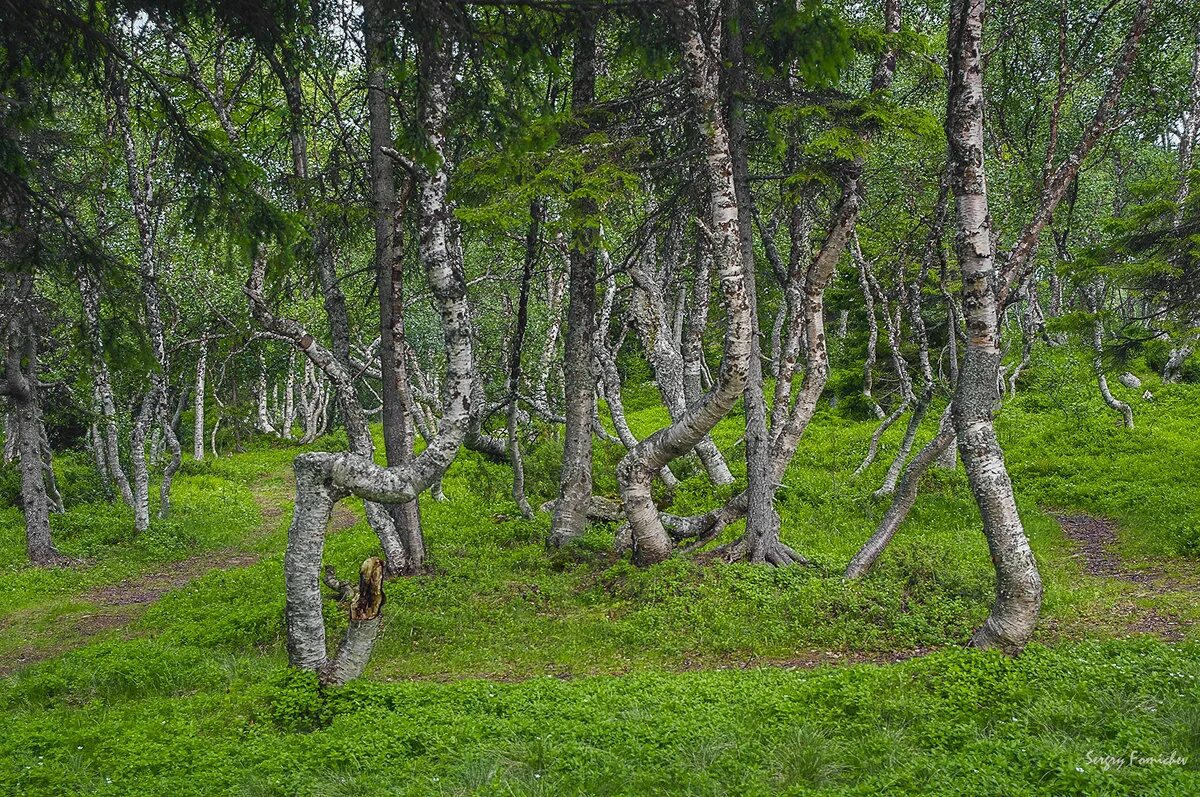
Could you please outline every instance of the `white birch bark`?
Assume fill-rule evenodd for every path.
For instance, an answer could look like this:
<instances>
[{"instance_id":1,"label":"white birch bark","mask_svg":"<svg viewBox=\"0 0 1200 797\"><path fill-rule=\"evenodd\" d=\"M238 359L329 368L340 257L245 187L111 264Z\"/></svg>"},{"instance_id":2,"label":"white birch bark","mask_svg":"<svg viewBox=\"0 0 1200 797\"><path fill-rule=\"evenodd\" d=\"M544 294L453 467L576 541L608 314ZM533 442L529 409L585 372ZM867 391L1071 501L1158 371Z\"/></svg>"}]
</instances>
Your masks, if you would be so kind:
<instances>
[{"instance_id":1,"label":"white birch bark","mask_svg":"<svg viewBox=\"0 0 1200 797\"><path fill-rule=\"evenodd\" d=\"M946 124L952 191L955 198L958 260L962 273L962 295L968 335L952 413L960 451L982 519L996 574L996 597L987 620L972 636L971 645L978 647L997 647L1012 654L1020 651L1033 634L1042 600L1042 581L1018 513L1011 483L993 425L992 411L998 400L997 378L1000 362L997 283L999 277L993 247L984 162L984 105L982 64L983 0L952 0L948 46L950 84Z\"/></svg>"},{"instance_id":2,"label":"white birch bark","mask_svg":"<svg viewBox=\"0 0 1200 797\"><path fill-rule=\"evenodd\" d=\"M135 433L140 432L142 442L153 431L161 434L172 457L164 469L160 484L159 518L169 516L172 479L181 462L181 448L175 435L168 408L166 379L169 372L159 290L157 254L157 223L153 217L156 187L154 174L159 153L159 138L152 139L147 162L144 167L140 164L130 113L129 83L118 78L113 95L116 116L121 132L128 190L138 233L139 248L138 257L147 333L156 364L148 376L149 388L143 400L143 408L135 425ZM148 528L148 505L149 475L144 453L140 444L135 452L135 480L139 489L134 491L135 498L142 506L135 507L135 527L139 532Z\"/></svg>"},{"instance_id":3,"label":"white birch bark","mask_svg":"<svg viewBox=\"0 0 1200 797\"><path fill-rule=\"evenodd\" d=\"M721 111L719 81L721 59L718 35L703 39L695 2L683 3L674 15L694 116L702 134L711 216L710 234L721 297L727 318L723 357L716 386L680 418L640 443L622 461L618 468L618 479L633 537L634 561L641 566L664 560L671 554L672 544L651 498L651 482L654 474L674 459L690 450L734 405L745 389L753 334L741 251L738 211L727 128Z\"/></svg>"},{"instance_id":4,"label":"white birch bark","mask_svg":"<svg viewBox=\"0 0 1200 797\"><path fill-rule=\"evenodd\" d=\"M455 221L448 196L451 165L445 127L454 74L452 32L441 16L448 8L439 4L421 5L425 14L419 29L418 114L428 156L417 169L420 238L418 252L442 320L447 360L445 401L437 436L412 462L389 468L378 467L371 458L354 453L308 453L296 458L297 500L284 563L286 594L285 613L289 658L291 665L324 673L337 672L338 653L331 668L327 650L320 587L320 570L326 529L334 502L351 493L372 502L409 502L439 479L453 460L465 436L470 419L475 366L472 354L470 316L460 250L453 243ZM342 647L353 649L353 659L366 663L375 633L365 628L365 633Z\"/></svg>"},{"instance_id":5,"label":"white birch bark","mask_svg":"<svg viewBox=\"0 0 1200 797\"><path fill-rule=\"evenodd\" d=\"M656 386L672 420L682 416L688 405L685 384L686 361L676 339L664 297L664 284L666 280L666 268L654 268L652 252L648 254L631 265L629 271L635 285L635 296L631 304L632 316L647 359L654 373ZM711 481L717 485L730 485L734 479L724 458L709 435L705 435L694 448Z\"/></svg>"},{"instance_id":6,"label":"white birch bark","mask_svg":"<svg viewBox=\"0 0 1200 797\"><path fill-rule=\"evenodd\" d=\"M257 363L257 379L255 385L256 428L261 434L276 435L276 429L271 420L268 403L268 379L265 358L263 352L260 348L256 353Z\"/></svg>"},{"instance_id":7,"label":"white birch bark","mask_svg":"<svg viewBox=\"0 0 1200 797\"><path fill-rule=\"evenodd\" d=\"M1097 380L1099 391L1107 406L1121 415L1124 427L1130 429L1134 428L1134 420L1131 406L1126 402L1119 400L1112 394L1104 367L1103 357L1104 351L1104 325L1101 313L1103 302L1103 287L1099 284L1083 288L1084 301L1092 317L1090 344L1092 349L1091 364Z\"/></svg>"},{"instance_id":8,"label":"white birch bark","mask_svg":"<svg viewBox=\"0 0 1200 797\"><path fill-rule=\"evenodd\" d=\"M120 435L110 373L104 349L100 323L100 297L98 285L84 268L80 267L76 271L83 313L84 330L90 351L92 368L93 388L100 417L99 431L108 475L116 485L123 501L132 508L134 499L129 480L121 463L119 451Z\"/></svg>"},{"instance_id":9,"label":"white birch bark","mask_svg":"<svg viewBox=\"0 0 1200 797\"><path fill-rule=\"evenodd\" d=\"M197 361L194 394L193 443L193 456L196 461L203 461L205 452L205 408L206 390L205 381L206 377L208 348L207 341L201 343L199 357Z\"/></svg>"}]
</instances>

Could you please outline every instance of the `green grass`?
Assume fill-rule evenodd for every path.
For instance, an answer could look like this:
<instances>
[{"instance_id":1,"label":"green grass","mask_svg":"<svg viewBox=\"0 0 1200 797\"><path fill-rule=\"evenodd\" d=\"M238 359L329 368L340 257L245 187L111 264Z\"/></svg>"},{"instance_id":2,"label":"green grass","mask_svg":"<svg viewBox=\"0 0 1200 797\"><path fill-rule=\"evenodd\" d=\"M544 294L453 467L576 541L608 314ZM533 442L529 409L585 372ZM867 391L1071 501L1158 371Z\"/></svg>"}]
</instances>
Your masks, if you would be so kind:
<instances>
[{"instance_id":1,"label":"green grass","mask_svg":"<svg viewBox=\"0 0 1200 797\"><path fill-rule=\"evenodd\" d=\"M86 565L48 572L24 566L19 512L0 509L0 658L33 649L49 657L0 682L0 789L15 794L245 794L249 795L938 793L943 794L1196 793L1200 788L1199 645L1130 637L1126 609L1195 619L1200 435L1193 429L1200 388L1151 385L1156 401L1136 404L1138 429L1119 430L1076 364L1060 357L1036 361L1018 398L1006 403L998 422L1025 523L1046 582L1046 607L1035 645L1016 662L960 648L991 602L992 571L962 470L930 473L912 516L868 579L843 585L839 573L885 509L869 500L903 431L888 432L880 461L859 480L850 479L874 426L824 409L815 419L779 494L784 540L817 563L811 568L703 566L682 558L642 571L609 555L613 529L597 526L571 551L551 557L543 547L548 518L521 521L511 500L509 468L463 452L444 481L449 502L421 504L435 572L389 584L384 629L366 680L323 694L306 678L286 671L282 641L282 551L291 499L288 466L295 449L268 448L186 466L176 483L174 516L134 539L127 510L100 502L78 503L53 522L60 547ZM254 565L207 573L100 633L80 633L79 624L99 611L93 590L170 569L186 559L229 548L262 555ZM1118 522L1121 554L1170 575L1170 587L1160 590L1084 575L1046 507L1108 515ZM328 537L326 559L347 574L378 547L364 522ZM528 448L529 490L535 507L554 490L559 444L546 438ZM719 499L687 460L673 512L702 511ZM792 669L801 663L929 648L939 652L901 664ZM1088 757L1167 754L1175 750L1189 765L1101 767ZM597 490L615 495L612 471L620 450L596 446ZM738 473L740 417L725 420L714 435ZM630 422L644 435L666 420L660 407L634 406ZM326 610L335 637L345 618L332 602ZM63 484L69 496L78 470L67 461Z\"/></svg>"}]
</instances>

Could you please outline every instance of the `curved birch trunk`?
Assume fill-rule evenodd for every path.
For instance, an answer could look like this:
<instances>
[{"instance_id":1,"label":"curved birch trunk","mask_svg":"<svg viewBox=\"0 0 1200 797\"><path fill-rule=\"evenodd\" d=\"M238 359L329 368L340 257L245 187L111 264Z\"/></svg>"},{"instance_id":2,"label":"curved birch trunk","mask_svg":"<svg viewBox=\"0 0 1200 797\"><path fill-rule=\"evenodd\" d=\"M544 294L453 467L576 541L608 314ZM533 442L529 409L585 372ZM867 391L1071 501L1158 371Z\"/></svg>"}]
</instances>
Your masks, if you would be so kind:
<instances>
[{"instance_id":1,"label":"curved birch trunk","mask_svg":"<svg viewBox=\"0 0 1200 797\"><path fill-rule=\"evenodd\" d=\"M829 363L824 320L824 294L846 247L858 212L859 202L852 183L847 187L835 208L823 244L804 272L802 297L799 301L800 324L791 333L797 343L804 340L806 369L803 382L794 402L771 428L770 477L774 485L780 483L814 414L829 375ZM663 514L662 519L671 530L670 537L675 540L697 538L689 547L691 551L710 542L731 523L745 516L749 503L747 493L743 491L722 506L703 515L685 518ZM725 548L716 550L713 554L729 560L744 558L752 549L743 536ZM804 562L794 551L786 556L791 562Z\"/></svg>"},{"instance_id":2,"label":"curved birch trunk","mask_svg":"<svg viewBox=\"0 0 1200 797\"><path fill-rule=\"evenodd\" d=\"M284 562L286 593L285 615L290 665L326 674L339 671L338 661L347 655L355 665L344 671L351 677L361 671L370 654L377 629L356 626L352 612L352 633L330 663L326 647L320 574L325 534L334 502L352 494L374 503L409 503L441 477L455 457L469 427L475 367L471 347L470 313L460 251L454 244L454 217L448 197L450 164L445 125L454 75L452 30L442 17L448 8L440 3L422 4L421 24L418 30L418 76L419 116L426 149L431 156L415 169L419 191L419 255L442 320L447 361L445 402L437 436L421 454L405 465L382 468L372 458L354 453L308 453L296 458L297 499Z\"/></svg>"},{"instance_id":3,"label":"curved birch trunk","mask_svg":"<svg viewBox=\"0 0 1200 797\"><path fill-rule=\"evenodd\" d=\"M1018 513L1011 483L993 425L993 409L999 399L997 380L1000 362L997 285L998 275L993 249L984 160L982 45L984 0L952 0L948 41L950 77L946 126L952 187L957 213L957 250L963 279L962 294L968 336L952 412L958 445L981 516L996 573L996 597L987 620L971 637L972 647L997 647L1012 655L1021 651L1034 631L1042 599L1041 579Z\"/></svg>"},{"instance_id":4,"label":"curved birch trunk","mask_svg":"<svg viewBox=\"0 0 1200 797\"><path fill-rule=\"evenodd\" d=\"M685 370L687 366L680 350L674 344L673 330L668 324L659 275L642 272L642 276L635 280L637 295L632 305L632 314L647 359L655 375L655 384L671 418L678 418L687 410L688 401L685 386ZM724 458L709 435L705 435L695 447L695 452L711 481L717 485L731 484L734 479Z\"/></svg>"},{"instance_id":5,"label":"curved birch trunk","mask_svg":"<svg viewBox=\"0 0 1200 797\"><path fill-rule=\"evenodd\" d=\"M597 329L595 351L597 370L600 377L598 388L606 403L619 442L628 450L635 448L639 442L628 425L623 403L620 378L616 362L616 347L621 346L620 339L615 347L609 340L608 332L616 289L616 277L609 266L606 253L602 251L601 256L604 260L607 276ZM658 474L666 489L673 492L680 483L668 467L664 466Z\"/></svg>"},{"instance_id":6,"label":"curved birch trunk","mask_svg":"<svg viewBox=\"0 0 1200 797\"><path fill-rule=\"evenodd\" d=\"M934 263L940 256L948 206L949 186L944 174L940 182L938 196L932 216L921 265L916 278L909 286L909 299L908 303L910 324L918 349L918 362L921 370L922 390L909 421L903 441L886 474L883 483L872 495L872 499L877 501L891 495L895 490L911 451L917 434L934 396L936 384L930 357L930 347L927 327L923 315L923 289Z\"/></svg>"},{"instance_id":7,"label":"curved birch trunk","mask_svg":"<svg viewBox=\"0 0 1200 797\"><path fill-rule=\"evenodd\" d=\"M949 407L942 417L938 433L905 468L888 509L873 535L855 555L848 566L843 577L848 580L860 578L867 573L894 536L914 505L920 480L934 462L946 451L952 451L955 438L952 422L952 411Z\"/></svg>"},{"instance_id":8,"label":"curved birch trunk","mask_svg":"<svg viewBox=\"0 0 1200 797\"><path fill-rule=\"evenodd\" d=\"M862 394L877 419L882 420L887 416L873 395L873 373L876 362L876 355L878 339L878 327L875 310L874 294L871 288L865 259L856 258L856 263L858 267L859 282L863 297L868 327L868 334L866 356L863 368L863 385Z\"/></svg>"},{"instance_id":9,"label":"curved birch trunk","mask_svg":"<svg viewBox=\"0 0 1200 797\"><path fill-rule=\"evenodd\" d=\"M306 407L306 431L301 443L310 442L324 432L327 421L329 391L323 388L317 378L317 369L333 383L332 391L339 403L351 451L360 456L370 458L374 456L374 443L349 372L331 351L322 346L295 319L273 316L262 295L262 289L266 266L266 256L258 252L254 258L250 277L245 288L252 315L264 328L294 344L306 357L305 385L312 385L312 394L302 387L301 398ZM409 564L406 551L398 536L391 516L387 509L367 500L363 507L369 524L380 540L391 573L408 572Z\"/></svg>"},{"instance_id":10,"label":"curved birch trunk","mask_svg":"<svg viewBox=\"0 0 1200 797\"><path fill-rule=\"evenodd\" d=\"M861 156L855 160L853 175L846 180L840 200L836 203L823 245L805 271L799 268L807 251L807 224L799 203L792 212L792 262L788 281L800 284L785 286L785 295L797 310L788 337L785 356L780 359L780 376L776 386L776 401L769 434L765 428L765 411L757 406L762 390L753 385L747 395L747 457L749 483L746 491L708 517L709 527L692 547L711 541L734 516L747 515L747 529L737 540L711 553L728 561L741 560L774 565L805 564L808 560L780 541L778 519L773 506L775 493L808 425L828 378L829 366L824 315L824 293L853 232L860 203L860 173L864 160ZM894 78L896 51L891 46L884 51L872 77L872 90L885 90ZM793 405L788 409L793 368L802 342L806 350L805 382ZM748 208L743 207L740 229L743 257L748 266L753 263ZM899 3L891 0L885 4L885 29L892 34L900 29ZM730 39L735 49L730 58L736 65L740 55L740 19L733 17ZM756 339L751 350L751 379L762 379ZM740 147L734 146L735 189L746 167L739 167ZM748 184L738 190L747 205L751 202ZM770 436L769 451L758 438Z\"/></svg>"},{"instance_id":11,"label":"curved birch trunk","mask_svg":"<svg viewBox=\"0 0 1200 797\"><path fill-rule=\"evenodd\" d=\"M687 2L674 14L695 121L702 133L711 215L710 244L713 248L720 292L727 319L722 362L715 387L667 428L659 430L630 451L618 467L618 480L632 533L635 564L648 565L668 558L673 544L651 499L652 476L674 459L688 452L726 415L746 388L753 331L741 250L738 211L728 133L721 109L719 82L721 60L719 36L703 40L695 2Z\"/></svg>"},{"instance_id":12,"label":"curved birch trunk","mask_svg":"<svg viewBox=\"0 0 1200 797\"><path fill-rule=\"evenodd\" d=\"M1104 346L1103 340L1104 326L1100 313L1103 289L1098 285L1091 288L1083 288L1084 299L1089 311L1093 314L1090 343L1093 353L1091 361L1093 371L1096 375L1099 391L1107 406L1121 415L1125 428L1134 429L1134 420L1131 406L1126 402L1119 400L1112 394L1104 368L1103 358Z\"/></svg>"}]
</instances>

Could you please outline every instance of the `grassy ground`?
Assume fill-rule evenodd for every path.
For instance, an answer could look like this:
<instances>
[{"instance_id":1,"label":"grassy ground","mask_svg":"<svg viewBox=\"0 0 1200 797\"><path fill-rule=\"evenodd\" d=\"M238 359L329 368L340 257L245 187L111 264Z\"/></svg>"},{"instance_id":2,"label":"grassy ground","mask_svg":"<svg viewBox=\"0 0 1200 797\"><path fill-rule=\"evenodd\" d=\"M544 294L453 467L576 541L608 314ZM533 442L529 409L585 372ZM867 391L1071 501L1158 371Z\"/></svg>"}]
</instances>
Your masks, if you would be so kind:
<instances>
[{"instance_id":1,"label":"grassy ground","mask_svg":"<svg viewBox=\"0 0 1200 797\"><path fill-rule=\"evenodd\" d=\"M290 512L289 449L266 449L187 466L177 482L175 515L134 540L124 508L83 502L54 521L62 549L87 563L63 572L25 568L18 511L0 508L0 668L12 674L0 682L0 785L11 794L189 795L938 793L943 794L1192 794L1200 791L1200 642L1195 631L1200 545L1200 434L1195 428L1200 388L1152 385L1154 403L1136 402L1138 429L1121 430L1068 363L1040 363L1029 388L1005 405L999 424L1026 524L1046 582L1046 610L1034 645L1017 661L960 648L991 600L991 567L962 470L931 473L913 515L869 579L847 586L838 575L885 509L869 500L902 431L889 432L881 461L858 481L850 478L874 425L824 411L815 421L779 495L785 540L817 563L811 568L705 567L679 558L642 572L608 555L612 529L595 528L575 550L551 558L542 546L549 519L520 520L510 499L508 468L464 453L445 480L449 502L422 504L435 573L389 584L383 635L366 680L324 695L307 678L287 672L282 643L282 551ZM1106 515L1118 527L1117 552L1135 580L1088 575L1048 509ZM348 573L376 547L364 522L343 510L328 541L327 559ZM534 505L547 498L555 479L556 443L546 440L531 449L527 466ZM707 509L716 497L685 461L674 511ZM611 470L621 452L601 446L596 451L598 490L615 493ZM741 456L737 416L715 435L733 462ZM647 406L631 416L643 434L664 420L661 410ZM1189 763L1149 763L1174 752ZM345 621L332 603L326 613L335 626ZM1148 627L1179 642L1135 633Z\"/></svg>"}]
</instances>

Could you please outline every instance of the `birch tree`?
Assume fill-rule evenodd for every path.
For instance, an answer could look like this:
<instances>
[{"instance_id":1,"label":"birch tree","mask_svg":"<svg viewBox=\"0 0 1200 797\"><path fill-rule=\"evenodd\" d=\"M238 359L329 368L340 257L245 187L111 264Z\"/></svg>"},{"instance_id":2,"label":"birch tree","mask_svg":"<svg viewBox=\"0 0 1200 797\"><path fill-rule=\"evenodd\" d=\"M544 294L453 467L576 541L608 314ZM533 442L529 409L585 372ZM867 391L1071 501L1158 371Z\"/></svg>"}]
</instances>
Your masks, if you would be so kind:
<instances>
[{"instance_id":1,"label":"birch tree","mask_svg":"<svg viewBox=\"0 0 1200 797\"><path fill-rule=\"evenodd\" d=\"M332 659L327 653L321 594L321 564L325 532L335 502L352 494L373 502L398 503L409 502L439 479L453 460L468 430L475 373L471 342L470 315L460 249L454 246L455 222L448 194L452 167L446 124L455 78L454 41L451 25L452 7L437 0L418 3L422 18L415 35L418 43L418 114L425 156L413 163L416 176L420 235L418 249L429 287L440 311L446 351L446 396L436 438L408 464L384 468L358 453L308 453L296 458L297 500L284 563L287 598L285 612L289 658L292 666L317 671L327 683L340 683L362 674L378 631L382 592L382 562L365 561L356 598L352 601L350 626L345 639Z\"/></svg>"},{"instance_id":2,"label":"birch tree","mask_svg":"<svg viewBox=\"0 0 1200 797\"><path fill-rule=\"evenodd\" d=\"M950 182L956 210L957 255L962 275L962 296L967 335L952 417L970 486L983 520L983 527L996 572L996 597L987 619L971 638L975 647L997 647L1009 653L1019 652L1032 636L1043 597L1041 577L1018 514L1013 490L993 424L993 410L999 399L997 379L1000 364L999 303L996 291L998 277L988 203L984 152L983 33L984 0L955 0L951 5L948 45L949 83L946 121Z\"/></svg>"},{"instance_id":3,"label":"birch tree","mask_svg":"<svg viewBox=\"0 0 1200 797\"><path fill-rule=\"evenodd\" d=\"M709 195L710 217L705 226L712 250L722 304L727 316L722 362L714 388L667 427L646 438L627 454L618 467L618 480L631 529L635 562L641 566L661 561L671 554L673 544L651 499L652 476L674 459L686 453L723 418L745 389L751 352L752 320L741 247L737 200L727 126L721 110L719 86L721 51L719 36L704 36L696 2L682 3L672 16L678 41L695 124L700 128L703 143L704 175Z\"/></svg>"}]
</instances>

